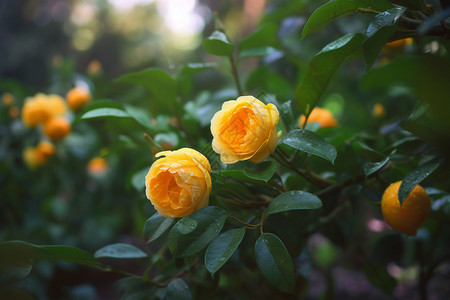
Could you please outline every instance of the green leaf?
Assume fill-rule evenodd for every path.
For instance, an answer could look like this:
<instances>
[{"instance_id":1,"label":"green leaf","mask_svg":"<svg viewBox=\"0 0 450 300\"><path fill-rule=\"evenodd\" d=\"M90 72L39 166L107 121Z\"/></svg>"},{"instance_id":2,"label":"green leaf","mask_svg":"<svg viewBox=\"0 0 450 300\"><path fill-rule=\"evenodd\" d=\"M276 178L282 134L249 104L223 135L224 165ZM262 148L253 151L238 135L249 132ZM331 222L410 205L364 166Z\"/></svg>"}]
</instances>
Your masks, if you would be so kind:
<instances>
[{"instance_id":1,"label":"green leaf","mask_svg":"<svg viewBox=\"0 0 450 300\"><path fill-rule=\"evenodd\" d=\"M319 197L315 195L310 193L296 190L298 191L291 191L283 193L274 198L270 203L266 212L268 214L273 214L285 211L293 210L316 209L322 207L322 203Z\"/></svg>"},{"instance_id":2,"label":"green leaf","mask_svg":"<svg viewBox=\"0 0 450 300\"><path fill-rule=\"evenodd\" d=\"M191 292L187 284L180 278L176 278L169 283L167 287L167 291L166 298L164 299L171 300L189 300L193 299L192 296Z\"/></svg>"},{"instance_id":3,"label":"green leaf","mask_svg":"<svg viewBox=\"0 0 450 300\"><path fill-rule=\"evenodd\" d=\"M130 83L135 85L144 87L151 92L152 96L150 99L153 112L168 113L173 113L176 108L176 82L171 76L161 69L153 68L149 68L139 72L127 74L117 79L116 82Z\"/></svg>"},{"instance_id":4,"label":"green leaf","mask_svg":"<svg viewBox=\"0 0 450 300\"><path fill-rule=\"evenodd\" d=\"M417 185L432 173L441 163L444 159L436 157L421 165L415 170L409 173L404 179L401 184L398 192L398 196L400 205L404 202L411 192L415 187Z\"/></svg>"},{"instance_id":5,"label":"green leaf","mask_svg":"<svg viewBox=\"0 0 450 300\"><path fill-rule=\"evenodd\" d=\"M0 265L4 263L5 258L9 262L22 263L29 264L30 260L35 260L40 259L61 261L81 264L93 267L98 267L100 264L94 256L87 252L78 248L60 245L46 245L40 246L16 240L14 241L9 241L0 243Z\"/></svg>"},{"instance_id":6,"label":"green leaf","mask_svg":"<svg viewBox=\"0 0 450 300\"><path fill-rule=\"evenodd\" d=\"M94 256L98 258L106 257L111 258L120 258L124 259L133 258L140 258L147 257L147 254L138 248L134 246L128 244L120 243L111 244L101 248L95 252Z\"/></svg>"},{"instance_id":7,"label":"green leaf","mask_svg":"<svg viewBox=\"0 0 450 300\"><path fill-rule=\"evenodd\" d=\"M293 293L295 284L295 274L292 260L284 244L276 235L269 233L263 233L257 240L255 244L255 258L258 266L265 278L276 288L284 292Z\"/></svg>"},{"instance_id":8,"label":"green leaf","mask_svg":"<svg viewBox=\"0 0 450 300\"><path fill-rule=\"evenodd\" d=\"M364 56L366 60L366 70L370 69L374 63L378 56L381 50L389 39L395 32L398 26L398 22L400 18L406 10L405 8L393 8L375 16L374 20L370 23L366 32L366 39L363 45L363 50Z\"/></svg>"},{"instance_id":9,"label":"green leaf","mask_svg":"<svg viewBox=\"0 0 450 300\"><path fill-rule=\"evenodd\" d=\"M205 255L204 259L207 270L213 275L225 264L235 251L241 242L245 234L245 228L243 227L241 228L233 229L225 232L216 237L210 244L207 249Z\"/></svg>"},{"instance_id":10,"label":"green leaf","mask_svg":"<svg viewBox=\"0 0 450 300\"><path fill-rule=\"evenodd\" d=\"M320 136L315 133L311 131L301 129L297 129L288 133L285 138L281 139L281 143L285 144L295 149L317 156L321 157L329 161L334 164L337 154L336 148Z\"/></svg>"},{"instance_id":11,"label":"green leaf","mask_svg":"<svg viewBox=\"0 0 450 300\"><path fill-rule=\"evenodd\" d=\"M174 223L174 219L161 216L159 213L155 213L154 215L149 218L146 222L144 226L144 237L148 238L148 239L147 243L151 242L159 237Z\"/></svg>"},{"instance_id":12,"label":"green leaf","mask_svg":"<svg viewBox=\"0 0 450 300\"><path fill-rule=\"evenodd\" d=\"M243 173L250 179L263 181L267 183L272 177L275 173L277 166L276 162L271 161L268 161L257 164L252 164L251 166L247 166L242 169Z\"/></svg>"},{"instance_id":13,"label":"green leaf","mask_svg":"<svg viewBox=\"0 0 450 300\"><path fill-rule=\"evenodd\" d=\"M387 156L382 160L378 162L367 162L364 166L364 170L366 177L376 172L385 166L390 159L390 156Z\"/></svg>"},{"instance_id":14,"label":"green leaf","mask_svg":"<svg viewBox=\"0 0 450 300\"><path fill-rule=\"evenodd\" d=\"M386 0L334 0L336 1L331 1L323 5L314 11L305 24L302 33L302 39L308 35L324 27L331 22L346 15L357 12L364 13L369 13L369 10L382 11L392 8L392 5Z\"/></svg>"},{"instance_id":15,"label":"green leaf","mask_svg":"<svg viewBox=\"0 0 450 300\"><path fill-rule=\"evenodd\" d=\"M207 246L219 233L223 226L228 214L226 211L221 208L213 206L209 206L197 211L191 215L181 218L169 232L168 241L169 248L172 254L176 257L184 257L191 256L197 253Z\"/></svg>"},{"instance_id":16,"label":"green leaf","mask_svg":"<svg viewBox=\"0 0 450 300\"><path fill-rule=\"evenodd\" d=\"M130 118L131 116L126 112L120 109L116 108L99 108L88 111L82 115L81 116L80 118L83 119L102 118L109 117Z\"/></svg>"},{"instance_id":17,"label":"green leaf","mask_svg":"<svg viewBox=\"0 0 450 300\"><path fill-rule=\"evenodd\" d=\"M246 50L242 51L239 55L239 57L240 59L256 57L263 57L268 56L278 51L278 50L274 48L269 46L270 47L263 47L253 48Z\"/></svg>"},{"instance_id":18,"label":"green leaf","mask_svg":"<svg viewBox=\"0 0 450 300\"><path fill-rule=\"evenodd\" d=\"M224 32L218 31L214 31L211 35L204 40L203 45L206 51L211 54L219 56L231 56L233 52L234 48L234 46L228 39Z\"/></svg>"},{"instance_id":19,"label":"green leaf","mask_svg":"<svg viewBox=\"0 0 450 300\"><path fill-rule=\"evenodd\" d=\"M302 81L297 87L295 94L295 100L300 113L307 116L316 105L335 74L343 63L349 58L360 52L363 40L363 36L360 34L347 34L324 47L319 53L314 56L309 65L305 76Z\"/></svg>"},{"instance_id":20,"label":"green leaf","mask_svg":"<svg viewBox=\"0 0 450 300\"><path fill-rule=\"evenodd\" d=\"M181 70L180 74L183 75L193 75L201 72L208 69L215 67L217 65L214 63L187 63Z\"/></svg>"},{"instance_id":21,"label":"green leaf","mask_svg":"<svg viewBox=\"0 0 450 300\"><path fill-rule=\"evenodd\" d=\"M152 122L150 114L143 109L141 108L126 104L124 106L126 111L129 115L131 117L137 122L145 128L149 128Z\"/></svg>"},{"instance_id":22,"label":"green leaf","mask_svg":"<svg viewBox=\"0 0 450 300\"><path fill-rule=\"evenodd\" d=\"M396 285L396 281L387 271L384 265L371 261L367 261L363 267L366 277L374 286L378 288L382 291L387 294L392 294L393 291Z\"/></svg>"},{"instance_id":23,"label":"green leaf","mask_svg":"<svg viewBox=\"0 0 450 300\"><path fill-rule=\"evenodd\" d=\"M256 48L271 46L276 47L279 45L279 42L277 34L278 30L278 26L274 23L268 23L260 28L252 34L240 42L239 47L241 51L249 49Z\"/></svg>"},{"instance_id":24,"label":"green leaf","mask_svg":"<svg viewBox=\"0 0 450 300\"><path fill-rule=\"evenodd\" d=\"M145 187L145 181L144 179L147 174L149 170L149 166L145 168L140 170L136 172L132 175L131 180L132 185L137 191L142 192L142 191Z\"/></svg>"}]
</instances>

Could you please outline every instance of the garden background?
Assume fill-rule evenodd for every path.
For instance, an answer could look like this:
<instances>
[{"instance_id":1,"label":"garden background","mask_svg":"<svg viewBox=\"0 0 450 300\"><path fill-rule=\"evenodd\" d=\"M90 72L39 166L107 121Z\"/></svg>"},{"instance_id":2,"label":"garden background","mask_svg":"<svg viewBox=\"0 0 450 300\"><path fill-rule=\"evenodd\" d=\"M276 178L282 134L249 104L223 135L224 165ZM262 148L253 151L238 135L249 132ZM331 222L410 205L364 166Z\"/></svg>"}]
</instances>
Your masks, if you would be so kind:
<instances>
[{"instance_id":1,"label":"garden background","mask_svg":"<svg viewBox=\"0 0 450 300\"><path fill-rule=\"evenodd\" d=\"M450 8L448 1L398 0L273 1L265 0L123 0L5 0L0 3L0 183L0 299L418 299L448 299L450 295L449 193L450 109L449 60ZM207 157L211 166L212 189L208 206L185 218L166 218L157 213L146 196L144 178L159 151L185 148L193 148ZM211 120L225 102L248 94L277 107L280 117L277 127L278 144L274 153L258 164L247 160L227 165L212 148ZM384 220L380 205L383 192L391 183L402 180L400 203L419 182L431 199L431 211L415 236L394 231ZM24 105L39 94L60 96L63 100L74 87L90 92L90 100L76 109L68 103L63 116L70 129L61 137L53 138L43 124L30 125L24 116ZM316 105L329 111L338 123L325 129L317 122L299 124L300 115L309 115ZM52 142L43 158L31 155L42 141Z\"/></svg>"}]
</instances>

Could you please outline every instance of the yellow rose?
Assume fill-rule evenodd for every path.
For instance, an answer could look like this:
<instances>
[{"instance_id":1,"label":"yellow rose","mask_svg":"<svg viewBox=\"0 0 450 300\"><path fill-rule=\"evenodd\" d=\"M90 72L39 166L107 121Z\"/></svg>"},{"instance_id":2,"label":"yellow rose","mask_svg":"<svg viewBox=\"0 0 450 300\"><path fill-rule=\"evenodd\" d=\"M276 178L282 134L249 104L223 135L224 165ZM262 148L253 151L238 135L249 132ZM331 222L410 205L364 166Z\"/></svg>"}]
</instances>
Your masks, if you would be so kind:
<instances>
[{"instance_id":1,"label":"yellow rose","mask_svg":"<svg viewBox=\"0 0 450 300\"><path fill-rule=\"evenodd\" d=\"M187 216L202 208L207 206L209 202L209 196L212 187L210 174L211 168L207 158L195 150L188 148L184 148L174 151L165 151L157 153L156 157L165 156L154 162L145 178L146 194L147 197L162 216L174 218Z\"/></svg>"},{"instance_id":2,"label":"yellow rose","mask_svg":"<svg viewBox=\"0 0 450 300\"><path fill-rule=\"evenodd\" d=\"M220 153L220 158L223 163L230 164L243 160L249 159L255 163L261 162L275 150L278 138L276 128L279 118L279 114L275 105L271 104L264 104L253 96L242 96L234 100L228 101L222 104L222 109L215 114L211 121L211 130L213 137L212 146L215 152Z\"/></svg>"}]
</instances>

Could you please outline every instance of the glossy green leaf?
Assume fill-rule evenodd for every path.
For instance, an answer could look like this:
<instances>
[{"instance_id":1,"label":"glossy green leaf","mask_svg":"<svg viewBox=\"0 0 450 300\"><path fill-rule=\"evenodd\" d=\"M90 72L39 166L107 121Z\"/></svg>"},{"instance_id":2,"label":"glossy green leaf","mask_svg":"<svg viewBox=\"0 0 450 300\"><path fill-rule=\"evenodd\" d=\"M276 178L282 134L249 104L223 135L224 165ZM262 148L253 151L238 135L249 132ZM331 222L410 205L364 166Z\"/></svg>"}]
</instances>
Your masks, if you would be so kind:
<instances>
[{"instance_id":1,"label":"glossy green leaf","mask_svg":"<svg viewBox=\"0 0 450 300\"><path fill-rule=\"evenodd\" d=\"M367 162L364 166L364 170L366 177L376 172L385 166L390 159L390 156L387 156L382 160L378 162Z\"/></svg>"},{"instance_id":2,"label":"glossy green leaf","mask_svg":"<svg viewBox=\"0 0 450 300\"><path fill-rule=\"evenodd\" d=\"M268 23L258 29L252 34L246 38L241 41L238 48L242 51L248 49L252 49L256 48L272 46L273 47L277 47L279 43L278 36L277 38L278 26L274 23Z\"/></svg>"},{"instance_id":3,"label":"glossy green leaf","mask_svg":"<svg viewBox=\"0 0 450 300\"><path fill-rule=\"evenodd\" d=\"M173 218L169 218L161 216L159 213L155 213L154 215L149 218L146 222L144 226L144 237L148 238L148 243L156 239L166 232L166 230L170 228L174 222L175 221Z\"/></svg>"},{"instance_id":4,"label":"glossy green leaf","mask_svg":"<svg viewBox=\"0 0 450 300\"><path fill-rule=\"evenodd\" d=\"M44 245L40 246L21 241L9 241L0 243L0 265L5 258L10 262L29 264L30 260L37 260L39 259L61 261L81 264L93 267L99 266L100 264L94 256L87 252L81 249L73 247L60 245Z\"/></svg>"},{"instance_id":5,"label":"glossy green leaf","mask_svg":"<svg viewBox=\"0 0 450 300\"><path fill-rule=\"evenodd\" d=\"M278 51L278 50L274 48L269 46L270 47L261 47L248 49L243 51L239 54L239 58L242 59L246 58L259 57L263 57L268 56Z\"/></svg>"},{"instance_id":6,"label":"glossy green leaf","mask_svg":"<svg viewBox=\"0 0 450 300\"><path fill-rule=\"evenodd\" d=\"M322 203L319 197L315 195L310 193L296 190L298 191L289 191L281 194L274 198L270 203L266 212L268 214L273 214L285 211L294 210L317 209L322 207Z\"/></svg>"},{"instance_id":7,"label":"glossy green leaf","mask_svg":"<svg viewBox=\"0 0 450 300\"><path fill-rule=\"evenodd\" d=\"M151 116L148 112L141 108L126 104L127 105L124 105L125 110L131 118L132 117L137 122L145 128L149 128L151 124L152 118L151 120Z\"/></svg>"},{"instance_id":8,"label":"glossy green leaf","mask_svg":"<svg viewBox=\"0 0 450 300\"><path fill-rule=\"evenodd\" d=\"M337 154L336 148L320 136L315 133L311 131L301 129L297 129L288 133L285 138L281 139L281 143L285 144L295 149L317 156L321 157L329 161L334 164Z\"/></svg>"},{"instance_id":9,"label":"glossy green leaf","mask_svg":"<svg viewBox=\"0 0 450 300\"><path fill-rule=\"evenodd\" d=\"M257 164L253 164L249 166L244 167L242 170L245 176L246 176L251 179L256 180L265 181L263 182L268 182L272 177L274 175L277 168L277 164L275 162L271 161L268 161Z\"/></svg>"},{"instance_id":10,"label":"glossy green leaf","mask_svg":"<svg viewBox=\"0 0 450 300\"><path fill-rule=\"evenodd\" d=\"M109 117L130 118L129 114L123 110L116 108L99 108L88 111L82 115L81 116L80 118L83 119L102 118Z\"/></svg>"},{"instance_id":11,"label":"glossy green leaf","mask_svg":"<svg viewBox=\"0 0 450 300\"><path fill-rule=\"evenodd\" d=\"M437 157L421 165L415 170L411 172L406 176L402 182L398 191L398 195L400 206L404 202L411 192L415 187L417 185L427 177L437 168L438 168L442 161L442 158Z\"/></svg>"},{"instance_id":12,"label":"glossy green leaf","mask_svg":"<svg viewBox=\"0 0 450 300\"><path fill-rule=\"evenodd\" d=\"M152 94L149 98L153 112L173 113L175 109L177 92L175 80L167 73L161 69L153 68L149 68L139 72L127 74L117 79L116 82L128 83L146 88Z\"/></svg>"},{"instance_id":13,"label":"glossy green leaf","mask_svg":"<svg viewBox=\"0 0 450 300\"><path fill-rule=\"evenodd\" d=\"M393 291L396 285L396 281L387 271L384 265L374 262L370 261L366 261L363 267L363 269L367 279L376 287L382 291L387 294L392 294Z\"/></svg>"},{"instance_id":14,"label":"glossy green leaf","mask_svg":"<svg viewBox=\"0 0 450 300\"><path fill-rule=\"evenodd\" d=\"M366 39L363 45L363 50L364 56L366 60L366 69L370 69L374 63L378 56L381 50L389 39L395 32L400 18L406 10L405 8L394 8L379 14L375 16L374 20L370 23L366 32Z\"/></svg>"},{"instance_id":15,"label":"glossy green leaf","mask_svg":"<svg viewBox=\"0 0 450 300\"><path fill-rule=\"evenodd\" d=\"M138 248L134 246L128 244L120 243L111 244L101 248L95 252L94 256L98 258L106 257L109 258L120 258L124 259L133 258L140 258L147 257L147 254Z\"/></svg>"},{"instance_id":16,"label":"glossy green leaf","mask_svg":"<svg viewBox=\"0 0 450 300\"><path fill-rule=\"evenodd\" d=\"M383 11L392 8L392 5L386 0L335 0L327 3L316 9L304 25L302 33L302 38L324 27L331 22L346 15L353 13L372 13L369 11Z\"/></svg>"},{"instance_id":17,"label":"glossy green leaf","mask_svg":"<svg viewBox=\"0 0 450 300\"><path fill-rule=\"evenodd\" d=\"M360 34L347 34L324 47L319 53L314 56L309 65L305 76L301 82L297 87L295 94L295 100L301 114L308 115L318 102L337 71L346 60L360 53L362 44L364 37Z\"/></svg>"},{"instance_id":18,"label":"glossy green leaf","mask_svg":"<svg viewBox=\"0 0 450 300\"><path fill-rule=\"evenodd\" d=\"M271 233L263 233L257 240L255 244L255 258L258 266L264 276L268 281L271 284L276 288L284 292L293 293L295 284L295 274L292 260L283 242L275 235Z\"/></svg>"},{"instance_id":19,"label":"glossy green leaf","mask_svg":"<svg viewBox=\"0 0 450 300\"><path fill-rule=\"evenodd\" d=\"M232 55L234 48L234 46L228 39L224 32L218 31L214 31L211 35L204 40L203 45L206 51L211 54L219 56L228 56Z\"/></svg>"},{"instance_id":20,"label":"glossy green leaf","mask_svg":"<svg viewBox=\"0 0 450 300\"><path fill-rule=\"evenodd\" d=\"M184 257L191 256L197 253L207 246L219 233L223 226L228 214L226 211L221 208L213 206L208 206L188 216L181 218L172 228L169 233L168 240L169 249L175 257Z\"/></svg>"},{"instance_id":21,"label":"glossy green leaf","mask_svg":"<svg viewBox=\"0 0 450 300\"><path fill-rule=\"evenodd\" d=\"M235 251L241 242L244 236L245 232L245 228L243 226L242 228L232 229L223 233L218 236L211 242L206 251L205 256L204 262L206 267L209 272L213 275L225 264Z\"/></svg>"},{"instance_id":22,"label":"glossy green leaf","mask_svg":"<svg viewBox=\"0 0 450 300\"><path fill-rule=\"evenodd\" d=\"M169 300L189 300L193 299L192 296L191 292L188 285L187 285L185 281L180 278L176 278L169 283L167 287L166 299Z\"/></svg>"},{"instance_id":23,"label":"glossy green leaf","mask_svg":"<svg viewBox=\"0 0 450 300\"><path fill-rule=\"evenodd\" d=\"M181 70L180 74L185 75L193 75L212 68L216 66L216 64L214 63L187 63Z\"/></svg>"}]
</instances>

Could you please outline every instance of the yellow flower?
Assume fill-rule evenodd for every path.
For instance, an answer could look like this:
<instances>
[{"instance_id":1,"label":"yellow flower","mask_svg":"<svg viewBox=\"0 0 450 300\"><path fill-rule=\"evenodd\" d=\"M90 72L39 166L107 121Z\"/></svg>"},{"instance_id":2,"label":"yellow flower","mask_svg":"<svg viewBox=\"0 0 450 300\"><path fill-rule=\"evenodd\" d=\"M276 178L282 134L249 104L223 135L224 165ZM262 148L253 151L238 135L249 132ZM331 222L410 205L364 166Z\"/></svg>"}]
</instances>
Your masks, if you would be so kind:
<instances>
[{"instance_id":1,"label":"yellow flower","mask_svg":"<svg viewBox=\"0 0 450 300\"><path fill-rule=\"evenodd\" d=\"M311 123L315 122L320 123L320 128L334 127L338 125L338 123L329 110L325 109L326 108L315 107L310 114L308 118L307 123ZM302 128L305 121L305 116L303 115L299 118L298 127Z\"/></svg>"},{"instance_id":2,"label":"yellow flower","mask_svg":"<svg viewBox=\"0 0 450 300\"><path fill-rule=\"evenodd\" d=\"M174 218L187 216L202 208L207 206L209 202L209 196L212 187L210 174L211 168L207 158L195 150L188 148L184 148L174 151L165 151L157 153L156 157L165 156L154 162L145 178L146 194L147 197L162 216Z\"/></svg>"},{"instance_id":3,"label":"yellow flower","mask_svg":"<svg viewBox=\"0 0 450 300\"><path fill-rule=\"evenodd\" d=\"M55 116L60 116L65 114L67 110L66 105L63 98L57 95L47 95L40 93L35 96L36 97L27 98L22 110L22 119L26 126L32 127L43 123L47 121L51 118Z\"/></svg>"},{"instance_id":4,"label":"yellow flower","mask_svg":"<svg viewBox=\"0 0 450 300\"><path fill-rule=\"evenodd\" d=\"M279 114L275 105L271 104L264 104L253 96L242 96L234 100L228 101L222 104L222 109L215 114L211 121L211 130L213 137L212 146L215 152L219 154L222 162L228 164L250 159L253 163L258 163L274 152L278 138L276 128L279 118Z\"/></svg>"},{"instance_id":5,"label":"yellow flower","mask_svg":"<svg viewBox=\"0 0 450 300\"><path fill-rule=\"evenodd\" d=\"M91 96L88 90L81 88L75 87L68 92L66 96L66 99L70 107L73 111L78 111L84 107L85 105L91 101Z\"/></svg>"}]
</instances>

